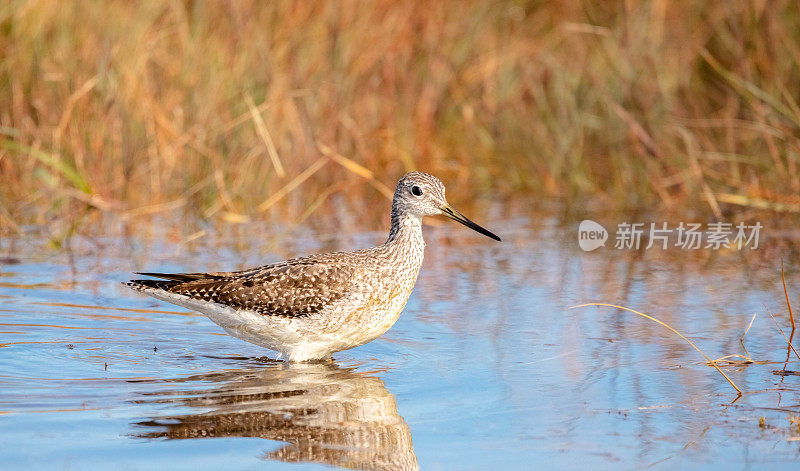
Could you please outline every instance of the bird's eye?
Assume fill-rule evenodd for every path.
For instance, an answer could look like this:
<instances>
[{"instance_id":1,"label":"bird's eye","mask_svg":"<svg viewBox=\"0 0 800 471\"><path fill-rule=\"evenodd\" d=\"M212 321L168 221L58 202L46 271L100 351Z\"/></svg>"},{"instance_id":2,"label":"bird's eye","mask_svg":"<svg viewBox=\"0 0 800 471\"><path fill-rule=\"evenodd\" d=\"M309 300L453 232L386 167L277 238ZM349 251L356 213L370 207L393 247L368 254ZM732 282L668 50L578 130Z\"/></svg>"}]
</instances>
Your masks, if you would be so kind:
<instances>
[{"instance_id":1,"label":"bird's eye","mask_svg":"<svg viewBox=\"0 0 800 471\"><path fill-rule=\"evenodd\" d=\"M419 186L415 185L411 187L411 193L415 196L421 196L423 193L422 189Z\"/></svg>"}]
</instances>

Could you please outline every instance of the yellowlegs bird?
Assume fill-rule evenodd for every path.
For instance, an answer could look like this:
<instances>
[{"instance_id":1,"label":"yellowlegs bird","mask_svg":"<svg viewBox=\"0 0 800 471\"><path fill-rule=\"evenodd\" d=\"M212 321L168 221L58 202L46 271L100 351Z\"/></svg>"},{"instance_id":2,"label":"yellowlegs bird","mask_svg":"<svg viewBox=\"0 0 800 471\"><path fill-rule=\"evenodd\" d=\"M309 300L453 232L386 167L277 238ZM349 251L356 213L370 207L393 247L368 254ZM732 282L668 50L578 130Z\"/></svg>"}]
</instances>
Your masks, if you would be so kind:
<instances>
[{"instance_id":1,"label":"yellowlegs bird","mask_svg":"<svg viewBox=\"0 0 800 471\"><path fill-rule=\"evenodd\" d=\"M445 188L439 179L423 172L411 172L401 178L394 193L391 211L391 226L387 242L376 247L350 252L339 252L313 255L236 272L171 274L161 273L137 273L162 280L131 280L127 286L156 298L200 312L222 327L232 336L276 351L289 361L304 361L328 358L332 353L362 345L382 335L396 322L410 295L422 264L425 245L422 234L422 220L424 216L442 214L498 241L499 237L468 219L450 206L445 199Z\"/></svg>"}]
</instances>

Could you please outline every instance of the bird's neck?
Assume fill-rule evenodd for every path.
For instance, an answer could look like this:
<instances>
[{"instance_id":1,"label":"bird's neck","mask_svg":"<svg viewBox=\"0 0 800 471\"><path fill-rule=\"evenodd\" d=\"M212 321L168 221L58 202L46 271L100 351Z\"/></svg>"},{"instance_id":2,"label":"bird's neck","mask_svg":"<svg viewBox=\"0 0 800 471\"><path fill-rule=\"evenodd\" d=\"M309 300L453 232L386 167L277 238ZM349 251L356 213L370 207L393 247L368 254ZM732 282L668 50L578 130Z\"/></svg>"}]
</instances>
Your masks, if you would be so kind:
<instances>
[{"instance_id":1,"label":"bird's neck","mask_svg":"<svg viewBox=\"0 0 800 471\"><path fill-rule=\"evenodd\" d=\"M422 233L422 222L420 217L398 212L393 208L391 220L391 228L387 241L379 250L383 256L392 261L389 265L393 267L394 278L397 282L408 286L409 292L416 279L423 262L425 245Z\"/></svg>"},{"instance_id":2,"label":"bird's neck","mask_svg":"<svg viewBox=\"0 0 800 471\"><path fill-rule=\"evenodd\" d=\"M418 246L424 249L424 241L422 235L422 222L420 217L399 212L393 206L391 216L391 226L389 236L386 242L386 245Z\"/></svg>"}]
</instances>

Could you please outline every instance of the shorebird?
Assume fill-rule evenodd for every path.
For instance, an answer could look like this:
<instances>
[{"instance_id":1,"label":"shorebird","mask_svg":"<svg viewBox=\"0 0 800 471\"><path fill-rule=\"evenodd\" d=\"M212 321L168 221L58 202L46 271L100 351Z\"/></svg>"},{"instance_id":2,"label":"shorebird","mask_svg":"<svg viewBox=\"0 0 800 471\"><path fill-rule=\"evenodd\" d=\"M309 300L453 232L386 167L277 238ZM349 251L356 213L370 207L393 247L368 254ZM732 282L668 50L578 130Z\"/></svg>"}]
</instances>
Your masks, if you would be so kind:
<instances>
[{"instance_id":1,"label":"shorebird","mask_svg":"<svg viewBox=\"0 0 800 471\"><path fill-rule=\"evenodd\" d=\"M410 295L422 265L425 245L422 233L422 217L442 214L500 242L499 237L465 217L446 202L444 184L434 176L420 172L412 172L403 176L397 184L391 208L391 228L385 244L363 250L312 255L236 272L200 273L136 273L161 280L132 280L126 285L152 297L200 312L235 337L275 351L288 361L306 361L330 358L332 353L363 345L382 335L396 322Z\"/></svg>"}]
</instances>

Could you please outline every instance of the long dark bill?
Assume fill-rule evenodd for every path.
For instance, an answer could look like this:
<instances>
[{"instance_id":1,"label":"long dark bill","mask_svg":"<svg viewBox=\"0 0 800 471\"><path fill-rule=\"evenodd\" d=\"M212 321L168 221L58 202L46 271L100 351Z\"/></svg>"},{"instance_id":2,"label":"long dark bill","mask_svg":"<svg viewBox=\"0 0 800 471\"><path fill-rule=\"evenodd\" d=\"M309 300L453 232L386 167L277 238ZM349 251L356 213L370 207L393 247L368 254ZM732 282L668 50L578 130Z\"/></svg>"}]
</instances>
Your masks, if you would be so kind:
<instances>
[{"instance_id":1,"label":"long dark bill","mask_svg":"<svg viewBox=\"0 0 800 471\"><path fill-rule=\"evenodd\" d=\"M501 241L500 237L491 232L470 220L447 204L440 209L444 215L476 231L497 241Z\"/></svg>"}]
</instances>

